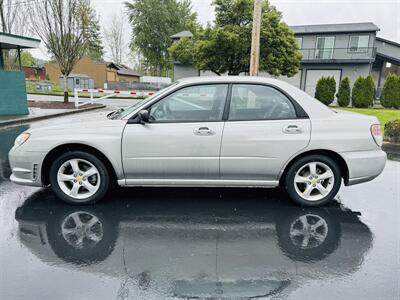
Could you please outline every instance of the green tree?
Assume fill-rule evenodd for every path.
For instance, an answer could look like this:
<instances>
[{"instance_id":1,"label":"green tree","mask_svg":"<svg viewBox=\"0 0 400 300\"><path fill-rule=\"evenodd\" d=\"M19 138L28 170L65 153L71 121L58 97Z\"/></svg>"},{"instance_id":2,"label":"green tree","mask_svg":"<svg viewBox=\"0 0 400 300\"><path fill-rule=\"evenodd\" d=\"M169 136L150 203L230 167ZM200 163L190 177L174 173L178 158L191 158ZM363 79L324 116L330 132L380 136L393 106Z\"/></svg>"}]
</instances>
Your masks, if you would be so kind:
<instances>
[{"instance_id":1,"label":"green tree","mask_svg":"<svg viewBox=\"0 0 400 300\"><path fill-rule=\"evenodd\" d=\"M102 42L101 28L99 24L99 19L94 8L88 6L89 16L89 20L86 34L87 36L87 47L85 55L91 59L95 61L103 61L104 49Z\"/></svg>"},{"instance_id":2,"label":"green tree","mask_svg":"<svg viewBox=\"0 0 400 300\"><path fill-rule=\"evenodd\" d=\"M375 96L375 87L374 82L372 78L372 76L368 75L370 76L366 77L359 76L355 82L353 87L352 94L352 106L356 107L357 108L367 108L373 106L373 100Z\"/></svg>"},{"instance_id":3,"label":"green tree","mask_svg":"<svg viewBox=\"0 0 400 300\"><path fill-rule=\"evenodd\" d=\"M374 81L372 76L371 74L367 76L365 82L365 93L366 101L368 101L368 105L373 107L373 103L375 98L376 90Z\"/></svg>"},{"instance_id":4,"label":"green tree","mask_svg":"<svg viewBox=\"0 0 400 300\"><path fill-rule=\"evenodd\" d=\"M327 76L329 77L322 77L318 80L315 93L315 98L317 99L326 105L330 105L334 100L336 87L336 82L333 76L331 77Z\"/></svg>"},{"instance_id":5,"label":"green tree","mask_svg":"<svg viewBox=\"0 0 400 300\"><path fill-rule=\"evenodd\" d=\"M339 106L343 107L347 107L350 103L351 91L349 78L347 77L346 77L342 79L340 83L338 92L336 96L338 101Z\"/></svg>"},{"instance_id":6,"label":"green tree","mask_svg":"<svg viewBox=\"0 0 400 300\"><path fill-rule=\"evenodd\" d=\"M383 106L387 108L400 108L400 76L398 76L392 73L390 73L387 77L385 81L381 96L380 101L382 105Z\"/></svg>"},{"instance_id":7,"label":"green tree","mask_svg":"<svg viewBox=\"0 0 400 300\"><path fill-rule=\"evenodd\" d=\"M132 26L132 31L131 48L140 52L146 62L152 66L152 73L159 76L164 71L171 68L171 61L169 56L168 49L172 43L170 36L186 29L189 22L193 22L196 18L196 14L191 11L191 0L133 0L135 1L125 3L129 15L129 19Z\"/></svg>"},{"instance_id":8,"label":"green tree","mask_svg":"<svg viewBox=\"0 0 400 300\"><path fill-rule=\"evenodd\" d=\"M171 56L176 60L184 59L183 63L190 63L198 69L210 70L219 75L227 72L230 75L236 75L240 73L249 71L250 63L251 36L254 0L214 0L216 18L214 26L209 25L205 28L199 28L194 34L191 43L186 39L182 39L174 44L170 49ZM260 71L265 71L274 76L284 75L291 76L295 75L298 71L302 54L299 50L293 33L287 25L281 21L282 15L274 6L270 5L268 1L264 0L263 5L260 44Z\"/></svg>"}]
</instances>

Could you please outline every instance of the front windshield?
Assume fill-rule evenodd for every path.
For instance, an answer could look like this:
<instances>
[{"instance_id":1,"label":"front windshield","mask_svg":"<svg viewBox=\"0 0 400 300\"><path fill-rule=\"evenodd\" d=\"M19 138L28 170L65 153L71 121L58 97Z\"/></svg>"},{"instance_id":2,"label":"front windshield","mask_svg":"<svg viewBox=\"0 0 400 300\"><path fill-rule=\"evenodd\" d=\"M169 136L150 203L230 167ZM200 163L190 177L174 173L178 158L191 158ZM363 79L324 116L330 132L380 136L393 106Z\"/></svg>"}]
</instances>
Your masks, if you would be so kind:
<instances>
[{"instance_id":1,"label":"front windshield","mask_svg":"<svg viewBox=\"0 0 400 300\"><path fill-rule=\"evenodd\" d=\"M158 91L153 95L143 100L139 101L133 105L121 111L116 119L122 119L130 114L134 111L145 102L146 102L150 100L156 96L170 89L178 83L179 82L173 82L173 83Z\"/></svg>"}]
</instances>

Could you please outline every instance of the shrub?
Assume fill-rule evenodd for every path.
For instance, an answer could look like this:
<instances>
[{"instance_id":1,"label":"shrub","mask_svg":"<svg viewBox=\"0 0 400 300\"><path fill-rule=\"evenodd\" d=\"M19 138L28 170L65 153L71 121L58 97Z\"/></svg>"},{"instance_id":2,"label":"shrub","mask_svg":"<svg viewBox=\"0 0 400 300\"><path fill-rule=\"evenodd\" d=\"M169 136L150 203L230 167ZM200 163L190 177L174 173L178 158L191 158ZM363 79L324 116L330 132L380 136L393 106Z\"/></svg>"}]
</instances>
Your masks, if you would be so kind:
<instances>
[{"instance_id":1,"label":"shrub","mask_svg":"<svg viewBox=\"0 0 400 300\"><path fill-rule=\"evenodd\" d=\"M315 98L317 99L326 105L327 105L331 104L334 100L335 93L336 87L336 83L334 77L322 77L318 80L315 93Z\"/></svg>"},{"instance_id":2,"label":"shrub","mask_svg":"<svg viewBox=\"0 0 400 300\"><path fill-rule=\"evenodd\" d=\"M350 82L348 77L346 77L342 79L340 83L338 92L336 96L338 101L339 106L343 107L347 107L348 106L350 102L351 92L350 86Z\"/></svg>"},{"instance_id":3,"label":"shrub","mask_svg":"<svg viewBox=\"0 0 400 300\"><path fill-rule=\"evenodd\" d=\"M367 108L373 106L373 102L375 95L375 85L372 76L369 75L368 77L361 77L363 76L358 77L354 84L352 92L352 106L353 106L357 108Z\"/></svg>"},{"instance_id":4,"label":"shrub","mask_svg":"<svg viewBox=\"0 0 400 300\"><path fill-rule=\"evenodd\" d=\"M398 120L391 121L385 124L385 128L384 137L386 141L400 143L400 119L396 119Z\"/></svg>"},{"instance_id":5,"label":"shrub","mask_svg":"<svg viewBox=\"0 0 400 300\"><path fill-rule=\"evenodd\" d=\"M365 92L366 97L370 104L370 106L373 106L373 103L375 98L376 92L375 83L373 78L372 75L368 75L366 78L365 85Z\"/></svg>"},{"instance_id":6,"label":"shrub","mask_svg":"<svg viewBox=\"0 0 400 300\"><path fill-rule=\"evenodd\" d=\"M400 108L400 76L390 73L386 79L383 87L380 101L382 105L386 108Z\"/></svg>"}]
</instances>

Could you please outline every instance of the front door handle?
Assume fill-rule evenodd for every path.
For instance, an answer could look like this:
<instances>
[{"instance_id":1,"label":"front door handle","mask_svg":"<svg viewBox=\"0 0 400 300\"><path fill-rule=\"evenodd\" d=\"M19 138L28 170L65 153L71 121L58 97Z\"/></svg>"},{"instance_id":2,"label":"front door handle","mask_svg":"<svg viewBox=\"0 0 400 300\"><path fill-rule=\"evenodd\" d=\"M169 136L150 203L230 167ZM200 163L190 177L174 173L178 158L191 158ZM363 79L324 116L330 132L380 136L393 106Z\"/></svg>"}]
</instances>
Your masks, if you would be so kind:
<instances>
[{"instance_id":1,"label":"front door handle","mask_svg":"<svg viewBox=\"0 0 400 300\"><path fill-rule=\"evenodd\" d=\"M194 129L194 134L198 135L207 136L213 135L216 133L213 130L208 127L204 126L205 127L201 127Z\"/></svg>"},{"instance_id":2,"label":"front door handle","mask_svg":"<svg viewBox=\"0 0 400 300\"><path fill-rule=\"evenodd\" d=\"M302 133L302 130L300 126L296 125L288 125L283 128L283 132L289 134L298 134Z\"/></svg>"}]
</instances>

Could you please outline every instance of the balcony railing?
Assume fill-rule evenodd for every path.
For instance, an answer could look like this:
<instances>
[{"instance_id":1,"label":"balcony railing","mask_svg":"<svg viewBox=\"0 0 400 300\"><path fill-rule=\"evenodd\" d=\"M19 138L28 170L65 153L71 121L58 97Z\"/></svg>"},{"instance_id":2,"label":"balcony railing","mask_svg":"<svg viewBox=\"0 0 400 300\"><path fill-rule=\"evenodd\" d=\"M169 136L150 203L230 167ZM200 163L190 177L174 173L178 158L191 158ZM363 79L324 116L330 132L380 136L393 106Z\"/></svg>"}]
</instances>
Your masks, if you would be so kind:
<instances>
[{"instance_id":1,"label":"balcony railing","mask_svg":"<svg viewBox=\"0 0 400 300\"><path fill-rule=\"evenodd\" d=\"M353 61L362 60L370 60L374 57L376 49L375 47L367 47L365 48L356 48L358 49L352 48L304 48L299 50L303 52L303 61L324 61L347 60L355 60Z\"/></svg>"}]
</instances>

